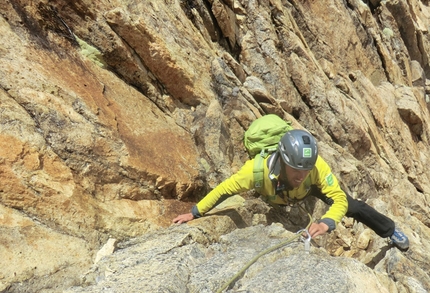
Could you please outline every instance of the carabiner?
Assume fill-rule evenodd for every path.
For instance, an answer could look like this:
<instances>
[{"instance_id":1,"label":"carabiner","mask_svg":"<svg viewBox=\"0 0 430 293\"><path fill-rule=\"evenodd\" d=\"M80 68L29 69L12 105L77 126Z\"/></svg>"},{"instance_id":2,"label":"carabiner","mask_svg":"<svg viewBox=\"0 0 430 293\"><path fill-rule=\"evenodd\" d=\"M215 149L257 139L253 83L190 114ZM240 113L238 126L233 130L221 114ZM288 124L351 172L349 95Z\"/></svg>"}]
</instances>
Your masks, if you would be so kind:
<instances>
[{"instance_id":1,"label":"carabiner","mask_svg":"<svg viewBox=\"0 0 430 293\"><path fill-rule=\"evenodd\" d=\"M312 237L311 236L308 230L309 229L301 229L303 230L299 230L296 234L301 234L306 233L307 237L306 238L301 235L301 239L304 243L305 249L305 251L308 255L310 252L310 245Z\"/></svg>"}]
</instances>

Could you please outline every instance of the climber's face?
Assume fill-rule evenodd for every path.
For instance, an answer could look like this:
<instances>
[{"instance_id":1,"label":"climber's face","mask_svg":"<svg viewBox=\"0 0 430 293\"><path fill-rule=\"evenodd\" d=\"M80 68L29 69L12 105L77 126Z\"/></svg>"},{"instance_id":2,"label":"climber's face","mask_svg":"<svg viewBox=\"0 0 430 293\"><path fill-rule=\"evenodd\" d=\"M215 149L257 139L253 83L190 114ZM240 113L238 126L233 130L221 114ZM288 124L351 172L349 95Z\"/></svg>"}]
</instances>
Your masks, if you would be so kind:
<instances>
[{"instance_id":1,"label":"climber's face","mask_svg":"<svg viewBox=\"0 0 430 293\"><path fill-rule=\"evenodd\" d=\"M284 169L282 171L284 176L288 182L291 187L295 188L300 186L301 184L309 174L310 170L303 170L295 169L285 164L284 165L282 169Z\"/></svg>"}]
</instances>

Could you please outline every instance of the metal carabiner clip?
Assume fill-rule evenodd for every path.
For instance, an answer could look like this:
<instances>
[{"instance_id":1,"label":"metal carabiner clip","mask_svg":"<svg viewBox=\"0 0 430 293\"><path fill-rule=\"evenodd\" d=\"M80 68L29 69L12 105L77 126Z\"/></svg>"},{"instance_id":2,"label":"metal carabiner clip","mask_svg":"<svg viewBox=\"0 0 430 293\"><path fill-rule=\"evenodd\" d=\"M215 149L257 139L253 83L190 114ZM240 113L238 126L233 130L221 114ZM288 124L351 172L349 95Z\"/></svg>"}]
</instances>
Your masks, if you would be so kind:
<instances>
[{"instance_id":1,"label":"metal carabiner clip","mask_svg":"<svg viewBox=\"0 0 430 293\"><path fill-rule=\"evenodd\" d=\"M308 255L310 252L310 246L312 237L311 236L308 230L309 229L301 229L303 230L299 230L296 234L300 234L306 233L307 237L306 238L302 235L301 235L301 239L304 243L305 249L305 251Z\"/></svg>"}]
</instances>

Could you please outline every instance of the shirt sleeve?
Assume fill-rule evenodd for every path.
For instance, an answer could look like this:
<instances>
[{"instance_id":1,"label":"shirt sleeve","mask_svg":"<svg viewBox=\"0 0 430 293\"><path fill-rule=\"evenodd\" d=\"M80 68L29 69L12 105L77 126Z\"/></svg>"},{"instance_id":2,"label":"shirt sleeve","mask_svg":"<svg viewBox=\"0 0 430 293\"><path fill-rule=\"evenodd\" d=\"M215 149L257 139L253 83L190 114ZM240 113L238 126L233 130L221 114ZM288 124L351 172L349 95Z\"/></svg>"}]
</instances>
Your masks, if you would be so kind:
<instances>
[{"instance_id":1,"label":"shirt sleeve","mask_svg":"<svg viewBox=\"0 0 430 293\"><path fill-rule=\"evenodd\" d=\"M231 196L243 192L247 191L254 188L253 184L253 170L254 158L246 162L239 171L221 183L205 196L202 200L198 202L196 206L199 214L203 215L215 206L215 205L221 197L226 195Z\"/></svg>"},{"instance_id":2,"label":"shirt sleeve","mask_svg":"<svg viewBox=\"0 0 430 293\"><path fill-rule=\"evenodd\" d=\"M333 200L333 204L329 208L327 212L320 218L325 220L325 218L334 220L336 224L340 222L345 215L348 208L348 204L345 192L342 190L336 177L332 172L328 164L320 157L318 157L315 167L317 171L317 184L323 194L324 194L329 198Z\"/></svg>"}]
</instances>

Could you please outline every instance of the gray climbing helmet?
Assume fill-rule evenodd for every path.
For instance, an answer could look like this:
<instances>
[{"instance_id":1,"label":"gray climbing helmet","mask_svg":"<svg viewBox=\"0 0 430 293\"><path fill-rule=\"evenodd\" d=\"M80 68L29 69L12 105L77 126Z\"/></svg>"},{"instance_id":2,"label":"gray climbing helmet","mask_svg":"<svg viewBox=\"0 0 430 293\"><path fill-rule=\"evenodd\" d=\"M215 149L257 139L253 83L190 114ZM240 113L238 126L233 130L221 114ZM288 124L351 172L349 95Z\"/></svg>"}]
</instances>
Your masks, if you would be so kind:
<instances>
[{"instance_id":1,"label":"gray climbing helmet","mask_svg":"<svg viewBox=\"0 0 430 293\"><path fill-rule=\"evenodd\" d=\"M304 170L311 170L314 166L316 162L318 154L318 150L316 141L314 137L309 133L307 131L295 129L296 130L291 130L285 133L281 139L278 144L278 151L284 163L291 167L295 169Z\"/></svg>"}]
</instances>

